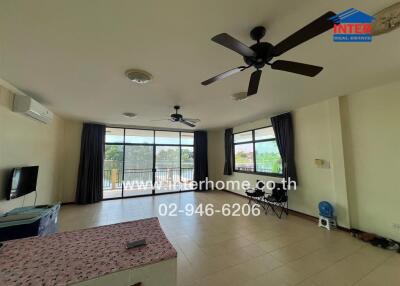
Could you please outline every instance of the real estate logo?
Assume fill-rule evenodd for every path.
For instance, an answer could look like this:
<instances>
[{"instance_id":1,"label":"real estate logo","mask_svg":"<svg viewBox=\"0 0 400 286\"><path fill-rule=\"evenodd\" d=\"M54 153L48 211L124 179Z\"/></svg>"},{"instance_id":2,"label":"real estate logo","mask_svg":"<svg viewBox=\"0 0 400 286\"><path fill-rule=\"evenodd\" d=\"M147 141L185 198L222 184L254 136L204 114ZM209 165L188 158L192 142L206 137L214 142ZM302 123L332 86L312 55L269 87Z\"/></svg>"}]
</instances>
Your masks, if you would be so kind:
<instances>
[{"instance_id":1,"label":"real estate logo","mask_svg":"<svg viewBox=\"0 0 400 286\"><path fill-rule=\"evenodd\" d=\"M371 33L372 29L372 24L374 17L353 8L351 8L328 19L334 22L334 30L333 41L338 42L372 42L372 37Z\"/></svg>"}]
</instances>

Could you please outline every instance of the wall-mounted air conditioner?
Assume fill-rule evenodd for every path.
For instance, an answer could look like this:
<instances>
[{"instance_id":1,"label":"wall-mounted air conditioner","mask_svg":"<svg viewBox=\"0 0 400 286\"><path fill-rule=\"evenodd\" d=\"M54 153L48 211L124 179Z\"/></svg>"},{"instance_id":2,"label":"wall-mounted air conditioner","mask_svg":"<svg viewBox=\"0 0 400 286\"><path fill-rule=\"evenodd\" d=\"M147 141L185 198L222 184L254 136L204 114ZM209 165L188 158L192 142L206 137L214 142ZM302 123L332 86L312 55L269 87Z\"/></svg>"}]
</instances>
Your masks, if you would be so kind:
<instances>
[{"instance_id":1,"label":"wall-mounted air conditioner","mask_svg":"<svg viewBox=\"0 0 400 286\"><path fill-rule=\"evenodd\" d=\"M15 112L21 113L25 115L33 118L47 124L51 122L53 118L53 113L33 99L28 96L20 95L15 95L14 99L13 110Z\"/></svg>"}]
</instances>

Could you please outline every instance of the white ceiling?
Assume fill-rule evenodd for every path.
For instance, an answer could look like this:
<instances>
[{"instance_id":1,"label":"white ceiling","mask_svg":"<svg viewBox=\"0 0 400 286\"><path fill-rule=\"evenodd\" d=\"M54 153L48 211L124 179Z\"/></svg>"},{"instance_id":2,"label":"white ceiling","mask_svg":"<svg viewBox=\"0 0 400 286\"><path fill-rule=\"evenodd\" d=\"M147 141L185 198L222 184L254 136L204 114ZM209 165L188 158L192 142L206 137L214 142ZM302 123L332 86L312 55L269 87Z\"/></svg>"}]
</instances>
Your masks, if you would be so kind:
<instances>
[{"instance_id":1,"label":"white ceiling","mask_svg":"<svg viewBox=\"0 0 400 286\"><path fill-rule=\"evenodd\" d=\"M1 0L0 8L0 77L12 83L45 104L62 117L114 124L163 127L179 127L167 122L154 122L150 120L168 117L174 104L181 104L183 116L202 119L197 128L212 128L230 126L265 115L273 115L335 96L346 94L400 78L400 30L374 38L372 43L333 43L330 31L288 52L279 58L324 66L323 72L315 78L310 78L265 68L257 95L244 102L236 102L231 99L231 94L246 90L251 70L246 71L206 87L202 86L200 82L216 74L243 64L240 56L210 41L211 37L224 31L251 45L249 30L256 25L265 25L267 29L266 41L276 43L329 10L340 12L351 7L373 14L395 2L386 0L344 1L309 0L305 1L259 0L235 1L230 0L174 1L153 0L139 1L130 0L98 1L66 0L61 1ZM143 68L154 75L154 81L147 85L139 86L132 83L124 77L124 71L130 68ZM130 119L120 115L124 112L138 113L138 118Z\"/></svg>"}]
</instances>

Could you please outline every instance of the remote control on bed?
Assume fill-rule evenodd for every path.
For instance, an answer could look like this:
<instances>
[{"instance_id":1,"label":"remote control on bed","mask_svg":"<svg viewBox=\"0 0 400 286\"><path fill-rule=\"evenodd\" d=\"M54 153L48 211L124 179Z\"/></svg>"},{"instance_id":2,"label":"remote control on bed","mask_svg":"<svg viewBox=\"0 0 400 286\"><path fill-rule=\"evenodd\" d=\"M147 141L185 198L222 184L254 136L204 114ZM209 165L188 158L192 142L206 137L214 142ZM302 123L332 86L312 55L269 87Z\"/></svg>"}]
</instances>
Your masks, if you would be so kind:
<instances>
[{"instance_id":1,"label":"remote control on bed","mask_svg":"<svg viewBox=\"0 0 400 286\"><path fill-rule=\"evenodd\" d=\"M127 243L126 248L129 249L138 247L143 246L147 244L145 239L143 239L139 240L130 242Z\"/></svg>"}]
</instances>

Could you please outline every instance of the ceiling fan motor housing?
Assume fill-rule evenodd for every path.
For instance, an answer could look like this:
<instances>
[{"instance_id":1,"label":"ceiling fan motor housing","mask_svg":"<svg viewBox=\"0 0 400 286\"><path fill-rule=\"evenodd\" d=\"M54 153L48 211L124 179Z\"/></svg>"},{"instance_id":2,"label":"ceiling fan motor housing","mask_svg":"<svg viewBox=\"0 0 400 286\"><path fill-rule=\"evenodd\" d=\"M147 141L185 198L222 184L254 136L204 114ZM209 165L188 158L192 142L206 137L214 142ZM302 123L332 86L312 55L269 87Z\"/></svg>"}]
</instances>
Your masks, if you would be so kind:
<instances>
[{"instance_id":1,"label":"ceiling fan motor housing","mask_svg":"<svg viewBox=\"0 0 400 286\"><path fill-rule=\"evenodd\" d=\"M174 107L175 111L176 109L175 113L171 114L171 120L175 122L181 121L180 120L184 117L180 114L178 114L178 109L179 111L180 107L181 106L177 105L175 106Z\"/></svg>"},{"instance_id":2,"label":"ceiling fan motor housing","mask_svg":"<svg viewBox=\"0 0 400 286\"><path fill-rule=\"evenodd\" d=\"M258 69L260 69L265 66L265 64L269 62L273 57L273 45L267 42L261 42L255 44L249 47L256 53L256 57L250 57L244 56L244 60L248 66L249 65L253 66Z\"/></svg>"},{"instance_id":3,"label":"ceiling fan motor housing","mask_svg":"<svg viewBox=\"0 0 400 286\"><path fill-rule=\"evenodd\" d=\"M244 59L247 65L251 65L258 69L260 69L273 58L273 54L272 49L273 49L273 45L267 42L259 42L265 35L266 31L265 27L261 26L257 26L252 29L250 33L250 37L255 41L257 41L257 43L249 47L256 53L256 57L249 57L245 56Z\"/></svg>"},{"instance_id":4,"label":"ceiling fan motor housing","mask_svg":"<svg viewBox=\"0 0 400 286\"><path fill-rule=\"evenodd\" d=\"M171 114L171 119L175 122L180 121L182 119L182 115L180 114L173 113L175 114Z\"/></svg>"}]
</instances>

